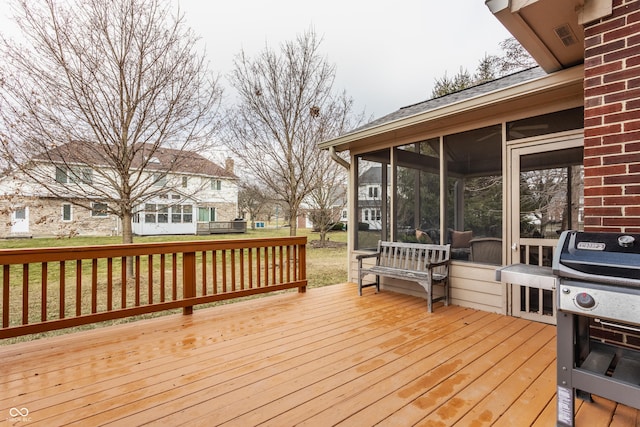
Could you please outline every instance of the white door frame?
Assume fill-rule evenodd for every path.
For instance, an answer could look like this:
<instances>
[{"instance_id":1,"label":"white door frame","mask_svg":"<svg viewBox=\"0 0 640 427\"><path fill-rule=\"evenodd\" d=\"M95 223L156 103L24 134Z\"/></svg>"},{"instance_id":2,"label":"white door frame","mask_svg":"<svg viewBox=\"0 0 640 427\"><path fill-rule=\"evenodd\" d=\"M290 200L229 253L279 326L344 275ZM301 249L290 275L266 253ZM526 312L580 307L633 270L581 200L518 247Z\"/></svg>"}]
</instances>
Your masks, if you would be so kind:
<instances>
[{"instance_id":1,"label":"white door frame","mask_svg":"<svg viewBox=\"0 0 640 427\"><path fill-rule=\"evenodd\" d=\"M548 136L515 141L507 147L506 159L507 165L507 176L506 206L510 214L507 218L507 260L507 264L520 264L520 252L522 247L528 249L537 246L538 253L542 253L542 248L551 246L555 249L558 240L550 239L520 239L520 158L525 155L580 147L584 145L583 130L578 132L574 131ZM521 311L520 306L521 297L525 298L528 307L529 301L529 291L525 296L521 294L521 285L513 284L507 284L507 296L508 312L513 316L526 318L532 320L555 324L556 314L555 290L545 290L553 292L553 311L550 315L542 312L542 299L543 289L540 288L539 312Z\"/></svg>"}]
</instances>

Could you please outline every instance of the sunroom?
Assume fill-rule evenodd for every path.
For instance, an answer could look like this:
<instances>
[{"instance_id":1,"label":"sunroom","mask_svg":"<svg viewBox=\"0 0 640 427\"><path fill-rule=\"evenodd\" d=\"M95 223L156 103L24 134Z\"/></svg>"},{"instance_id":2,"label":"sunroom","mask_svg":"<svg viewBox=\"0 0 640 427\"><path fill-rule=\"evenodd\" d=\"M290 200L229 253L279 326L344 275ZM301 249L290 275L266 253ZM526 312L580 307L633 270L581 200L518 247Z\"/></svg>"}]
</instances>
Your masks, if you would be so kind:
<instances>
[{"instance_id":1,"label":"sunroom","mask_svg":"<svg viewBox=\"0 0 640 427\"><path fill-rule=\"evenodd\" d=\"M373 250L378 240L451 243L451 302L458 305L554 323L553 290L496 282L495 270L502 266L520 263L549 266L561 230L582 228L583 180L583 69L582 65L549 74L538 68L529 69L455 93L402 108L349 133L320 144L331 153L349 151L349 163L349 274L352 281L358 277L356 255ZM382 288L422 296L425 292L413 282L383 279Z\"/></svg>"}]
</instances>

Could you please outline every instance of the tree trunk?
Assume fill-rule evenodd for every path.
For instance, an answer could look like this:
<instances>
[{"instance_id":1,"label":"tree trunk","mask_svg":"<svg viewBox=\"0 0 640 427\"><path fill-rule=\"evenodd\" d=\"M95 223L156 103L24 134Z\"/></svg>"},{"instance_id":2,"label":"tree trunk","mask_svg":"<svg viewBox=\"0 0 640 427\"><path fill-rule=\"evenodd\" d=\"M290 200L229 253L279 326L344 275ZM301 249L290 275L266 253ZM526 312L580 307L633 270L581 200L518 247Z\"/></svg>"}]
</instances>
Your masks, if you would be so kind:
<instances>
[{"instance_id":1,"label":"tree trunk","mask_svg":"<svg viewBox=\"0 0 640 427\"><path fill-rule=\"evenodd\" d=\"M291 211L289 215L289 224L290 236L296 236L297 234L297 214L296 216L297 209L295 213L293 209L291 209Z\"/></svg>"},{"instance_id":2,"label":"tree trunk","mask_svg":"<svg viewBox=\"0 0 640 427\"><path fill-rule=\"evenodd\" d=\"M129 244L133 243L132 221L132 217L131 212L124 211L121 218L122 224L122 244ZM133 257L127 257L126 262L126 273L128 278L130 279L134 278Z\"/></svg>"}]
</instances>

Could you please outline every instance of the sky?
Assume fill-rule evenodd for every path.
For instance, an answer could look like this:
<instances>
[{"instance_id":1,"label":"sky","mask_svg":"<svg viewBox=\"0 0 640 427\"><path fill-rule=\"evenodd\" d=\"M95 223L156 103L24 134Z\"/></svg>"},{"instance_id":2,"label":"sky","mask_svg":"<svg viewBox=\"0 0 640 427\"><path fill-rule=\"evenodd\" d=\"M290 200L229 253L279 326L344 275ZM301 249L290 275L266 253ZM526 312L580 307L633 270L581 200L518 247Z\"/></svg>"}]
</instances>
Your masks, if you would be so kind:
<instances>
[{"instance_id":1,"label":"sky","mask_svg":"<svg viewBox=\"0 0 640 427\"><path fill-rule=\"evenodd\" d=\"M232 70L234 57L242 50L253 58L267 46L278 50L282 42L295 40L297 36L312 28L323 39L319 50L336 69L335 92L346 91L347 95L354 99L355 111L376 118L429 98L436 78L455 75L462 66L472 73L484 55L501 53L499 43L511 35L490 12L482 0L368 0L326 0L321 3L293 0L239 0L235 1L171 0L180 5L185 15L187 24L201 37L213 70L218 72L223 79ZM232 89L226 91L232 96Z\"/></svg>"},{"instance_id":2,"label":"sky","mask_svg":"<svg viewBox=\"0 0 640 427\"><path fill-rule=\"evenodd\" d=\"M462 66L472 73L485 54L501 54L499 43L509 37L509 33L490 12L482 0L368 0L326 0L321 3L313 3L296 0L247 0L225 1L191 0L169 0L185 13L186 22L201 38L200 45L206 50L211 70L220 75L227 97L233 98L233 89L228 85L226 77L232 70L234 57L242 50L252 58L268 47L278 50L282 42L295 40L297 36L312 28L322 39L320 51L337 72L333 90L340 92L345 91L354 101L354 113L364 112L366 117L380 117L403 107L429 98L436 78L455 75ZM0 0L0 31L10 31L11 25L7 21L9 11L5 0Z\"/></svg>"}]
</instances>

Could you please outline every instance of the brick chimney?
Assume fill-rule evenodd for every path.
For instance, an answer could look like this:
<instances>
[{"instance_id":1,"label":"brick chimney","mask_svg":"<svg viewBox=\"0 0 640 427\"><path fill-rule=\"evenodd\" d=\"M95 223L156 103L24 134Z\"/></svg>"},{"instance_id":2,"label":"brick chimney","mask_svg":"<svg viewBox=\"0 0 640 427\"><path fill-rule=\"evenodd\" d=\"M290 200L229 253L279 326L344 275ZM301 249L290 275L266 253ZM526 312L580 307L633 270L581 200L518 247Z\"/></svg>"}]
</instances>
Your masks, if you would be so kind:
<instances>
[{"instance_id":1,"label":"brick chimney","mask_svg":"<svg viewBox=\"0 0 640 427\"><path fill-rule=\"evenodd\" d=\"M231 173L229 174L234 174L234 161L232 158L228 157L225 161L225 168L226 172Z\"/></svg>"},{"instance_id":2,"label":"brick chimney","mask_svg":"<svg viewBox=\"0 0 640 427\"><path fill-rule=\"evenodd\" d=\"M586 231L640 232L640 53L640 0L613 0L613 14L585 25L584 101L585 109L584 142L585 227Z\"/></svg>"}]
</instances>

